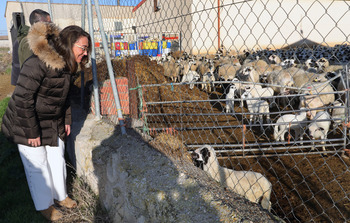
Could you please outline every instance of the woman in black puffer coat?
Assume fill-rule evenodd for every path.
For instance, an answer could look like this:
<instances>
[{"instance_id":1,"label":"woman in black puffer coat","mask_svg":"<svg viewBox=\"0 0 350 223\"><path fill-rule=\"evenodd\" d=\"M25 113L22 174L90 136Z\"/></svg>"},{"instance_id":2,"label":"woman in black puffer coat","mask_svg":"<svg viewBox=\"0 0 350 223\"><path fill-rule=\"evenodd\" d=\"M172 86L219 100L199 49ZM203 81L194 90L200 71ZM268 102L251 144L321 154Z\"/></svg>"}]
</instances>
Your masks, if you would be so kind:
<instances>
[{"instance_id":1,"label":"woman in black puffer coat","mask_svg":"<svg viewBox=\"0 0 350 223\"><path fill-rule=\"evenodd\" d=\"M54 202L68 208L74 208L77 204L67 196L66 185L66 169L64 157L64 141L66 136L70 134L71 114L68 98L71 80L71 75L77 71L79 65L85 65L91 50L91 40L89 34L77 26L69 26L61 31L52 23L38 22L32 26L27 36L29 45L33 53L23 64L16 87L4 116L1 128L5 136L17 144L25 170L26 175L33 201L37 210L50 220L56 220L62 217L61 213L53 207Z\"/></svg>"}]
</instances>

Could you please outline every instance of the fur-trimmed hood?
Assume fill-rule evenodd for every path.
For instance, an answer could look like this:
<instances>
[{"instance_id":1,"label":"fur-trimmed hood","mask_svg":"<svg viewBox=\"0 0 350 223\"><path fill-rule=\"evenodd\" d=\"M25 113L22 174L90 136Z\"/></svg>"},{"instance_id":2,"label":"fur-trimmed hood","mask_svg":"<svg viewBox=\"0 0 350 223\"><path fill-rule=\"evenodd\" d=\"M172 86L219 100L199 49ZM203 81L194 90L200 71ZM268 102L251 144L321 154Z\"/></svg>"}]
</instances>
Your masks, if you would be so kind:
<instances>
[{"instance_id":1,"label":"fur-trimmed hood","mask_svg":"<svg viewBox=\"0 0 350 223\"><path fill-rule=\"evenodd\" d=\"M38 56L40 60L44 62L48 67L55 69L63 69L66 64L63 57L52 47L54 46L49 45L47 38L49 36L52 38L53 35L57 40L59 35L60 30L54 23L38 22L32 25L27 36L28 43L30 48L34 54Z\"/></svg>"}]
</instances>

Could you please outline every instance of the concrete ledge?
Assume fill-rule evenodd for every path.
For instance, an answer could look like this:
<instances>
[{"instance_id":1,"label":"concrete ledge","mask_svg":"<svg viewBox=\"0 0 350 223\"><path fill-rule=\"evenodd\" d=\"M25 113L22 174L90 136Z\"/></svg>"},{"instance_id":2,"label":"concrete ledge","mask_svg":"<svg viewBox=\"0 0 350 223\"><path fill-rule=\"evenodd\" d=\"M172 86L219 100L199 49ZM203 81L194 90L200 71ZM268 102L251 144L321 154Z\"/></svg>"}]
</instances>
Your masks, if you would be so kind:
<instances>
[{"instance_id":1,"label":"concrete ledge","mask_svg":"<svg viewBox=\"0 0 350 223\"><path fill-rule=\"evenodd\" d=\"M114 222L135 222L139 223L148 222L271 222L277 222L274 216L262 209L259 205L253 204L241 197L223 189L203 172L190 163L186 162L178 162L168 157L145 142L139 134L132 129L127 129L127 135L121 135L119 126L115 126L102 121L95 120L94 116L85 114L81 111L74 110L73 117L75 121L72 126L72 133L67 148L69 156L76 168L77 174L85 178L95 193L99 196L102 203L109 213Z\"/></svg>"}]
</instances>

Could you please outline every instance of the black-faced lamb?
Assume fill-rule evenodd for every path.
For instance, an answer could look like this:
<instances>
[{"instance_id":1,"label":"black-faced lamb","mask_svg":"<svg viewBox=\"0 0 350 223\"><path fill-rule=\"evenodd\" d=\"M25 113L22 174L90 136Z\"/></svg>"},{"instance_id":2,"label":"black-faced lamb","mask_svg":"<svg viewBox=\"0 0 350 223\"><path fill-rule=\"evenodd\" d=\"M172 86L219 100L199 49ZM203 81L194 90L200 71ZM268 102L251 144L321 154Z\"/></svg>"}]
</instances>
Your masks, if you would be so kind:
<instances>
[{"instance_id":1,"label":"black-faced lamb","mask_svg":"<svg viewBox=\"0 0 350 223\"><path fill-rule=\"evenodd\" d=\"M331 122L331 118L328 112L326 111L319 111L321 112L317 112L316 116L313 118L312 122L308 125L309 135L311 139L320 140L321 140L322 147L323 151L326 151L325 146L324 147L325 141L323 140L327 139L328 132L330 128ZM313 143L312 150L314 150L314 141Z\"/></svg>"},{"instance_id":2,"label":"black-faced lamb","mask_svg":"<svg viewBox=\"0 0 350 223\"><path fill-rule=\"evenodd\" d=\"M274 131L274 139L277 141L285 141L285 133L286 133L290 130L294 130L295 134L295 140L299 139L303 140L304 127L307 126L307 112L305 108L301 108L299 114L285 114L278 118L275 124Z\"/></svg>"},{"instance_id":3,"label":"black-faced lamb","mask_svg":"<svg viewBox=\"0 0 350 223\"><path fill-rule=\"evenodd\" d=\"M272 190L272 185L269 180L260 173L251 171L237 171L220 166L216 156L215 150L209 145L206 145L197 149L193 152L192 157L196 166L202 168L211 177L217 181L222 185L231 189L236 193L246 198L250 201L256 203L260 203L263 208L269 211L271 210L271 205L270 198Z\"/></svg>"}]
</instances>

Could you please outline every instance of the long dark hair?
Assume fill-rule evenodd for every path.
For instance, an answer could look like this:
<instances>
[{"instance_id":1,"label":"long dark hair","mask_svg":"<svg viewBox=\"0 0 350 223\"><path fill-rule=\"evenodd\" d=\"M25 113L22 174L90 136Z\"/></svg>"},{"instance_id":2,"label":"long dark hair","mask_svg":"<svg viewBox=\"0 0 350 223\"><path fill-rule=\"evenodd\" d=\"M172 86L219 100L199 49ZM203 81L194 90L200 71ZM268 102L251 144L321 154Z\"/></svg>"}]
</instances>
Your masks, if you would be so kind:
<instances>
[{"instance_id":1,"label":"long dark hair","mask_svg":"<svg viewBox=\"0 0 350 223\"><path fill-rule=\"evenodd\" d=\"M83 68L88 61L91 50L91 40L90 35L86 32L80 27L79 26L71 25L72 26L68 26L61 31L59 35L60 42L60 46L58 48L59 54L62 55L66 62L67 69L72 73L73 73L77 72L78 66L77 62L75 61L75 57L72 49L75 43L79 38L83 37L87 37L88 41L87 55L83 57L81 63L80 61L80 66Z\"/></svg>"}]
</instances>

